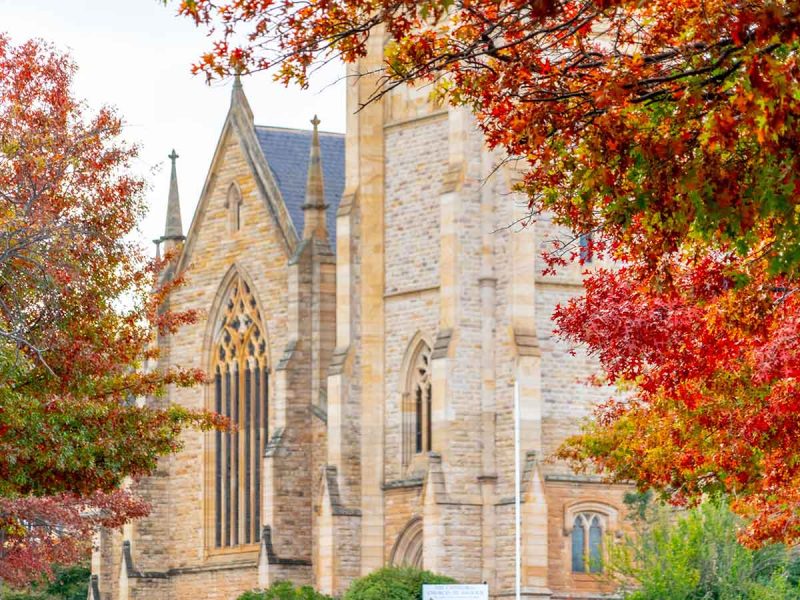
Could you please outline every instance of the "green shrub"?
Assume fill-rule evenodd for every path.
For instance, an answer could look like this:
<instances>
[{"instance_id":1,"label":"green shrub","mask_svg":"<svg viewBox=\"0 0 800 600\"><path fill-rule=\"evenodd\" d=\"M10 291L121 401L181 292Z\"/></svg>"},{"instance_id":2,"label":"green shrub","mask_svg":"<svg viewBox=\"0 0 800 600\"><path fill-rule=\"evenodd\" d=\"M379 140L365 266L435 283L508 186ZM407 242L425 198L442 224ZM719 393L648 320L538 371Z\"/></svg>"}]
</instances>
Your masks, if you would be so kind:
<instances>
[{"instance_id":1,"label":"green shrub","mask_svg":"<svg viewBox=\"0 0 800 600\"><path fill-rule=\"evenodd\" d=\"M427 571L411 568L385 567L353 582L350 587L344 595L343 600L422 600L422 584L448 584L457 583L454 579Z\"/></svg>"},{"instance_id":2,"label":"green shrub","mask_svg":"<svg viewBox=\"0 0 800 600\"><path fill-rule=\"evenodd\" d=\"M87 596L87 591L90 575L90 569L83 565L67 567L56 566L53 571L53 581L45 581L31 585L28 590L4 590L0 581L0 597L4 600L85 600Z\"/></svg>"},{"instance_id":3,"label":"green shrub","mask_svg":"<svg viewBox=\"0 0 800 600\"><path fill-rule=\"evenodd\" d=\"M620 544L611 544L605 572L621 583L621 598L628 600L800 600L798 556L782 545L774 544L755 550L745 548L738 543L737 532L743 524L722 500L708 501L698 507L682 512L651 502L646 498L632 496L636 509L631 516L635 535L627 536Z\"/></svg>"},{"instance_id":4,"label":"green shrub","mask_svg":"<svg viewBox=\"0 0 800 600\"><path fill-rule=\"evenodd\" d=\"M238 597L238 600L333 600L331 597L317 592L309 586L295 587L291 582L285 581L281 581L275 583L267 589L263 590L255 590L249 591Z\"/></svg>"}]
</instances>

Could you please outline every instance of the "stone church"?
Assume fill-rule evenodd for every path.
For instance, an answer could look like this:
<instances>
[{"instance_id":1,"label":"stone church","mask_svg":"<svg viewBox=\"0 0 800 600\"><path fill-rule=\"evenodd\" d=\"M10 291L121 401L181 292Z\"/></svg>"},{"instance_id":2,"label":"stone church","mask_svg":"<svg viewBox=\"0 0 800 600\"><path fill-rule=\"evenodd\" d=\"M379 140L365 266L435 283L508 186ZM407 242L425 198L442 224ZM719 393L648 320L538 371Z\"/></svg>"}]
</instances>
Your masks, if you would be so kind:
<instances>
[{"instance_id":1,"label":"stone church","mask_svg":"<svg viewBox=\"0 0 800 600\"><path fill-rule=\"evenodd\" d=\"M348 88L347 135L310 131L258 126L238 79L194 218L185 232L181 222L175 153L162 251L177 248L177 257L161 276L187 270L189 283L171 294L168 309L201 311L199 322L160 342L161 364L203 368L212 380L205 388L171 389L167 397L150 400L223 413L239 426L230 433L186 431L183 451L160 462L158 472L135 485L152 506L151 515L121 530L98 533L89 600L233 600L244 591L287 579L340 595L352 580L385 565L416 565L470 583L487 582L493 598L513 597L515 577L514 383L518 384L520 402L522 591L525 599L599 598L604 588L595 560L621 526L623 490L546 459L604 393L584 385L595 364L553 338L552 309L581 290L578 266L544 278L539 256L543 243L559 234L544 218L524 229L525 201L510 192L516 176L512 168L497 168L498 156L486 150L469 112L430 104L426 91L400 87L357 112L374 90L376 80L363 76Z\"/></svg>"}]
</instances>

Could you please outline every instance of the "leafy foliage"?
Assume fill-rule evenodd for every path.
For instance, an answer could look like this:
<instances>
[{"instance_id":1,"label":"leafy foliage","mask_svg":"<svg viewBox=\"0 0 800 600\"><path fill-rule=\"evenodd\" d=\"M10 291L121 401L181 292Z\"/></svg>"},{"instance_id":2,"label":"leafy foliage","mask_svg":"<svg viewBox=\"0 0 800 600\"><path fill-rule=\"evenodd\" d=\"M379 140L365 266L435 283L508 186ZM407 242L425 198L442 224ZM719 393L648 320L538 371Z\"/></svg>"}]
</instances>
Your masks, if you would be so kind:
<instances>
[{"instance_id":1,"label":"leafy foliage","mask_svg":"<svg viewBox=\"0 0 800 600\"><path fill-rule=\"evenodd\" d=\"M3 599L8 600L85 600L87 596L87 588L90 576L90 569L86 566L79 565L70 567L55 567L52 581L41 582L32 585L29 591L16 591L4 592Z\"/></svg>"},{"instance_id":2,"label":"leafy foliage","mask_svg":"<svg viewBox=\"0 0 800 600\"><path fill-rule=\"evenodd\" d=\"M755 551L738 544L736 533L742 522L728 508L724 502L710 501L686 512L677 513L663 505L650 503L632 518L635 534L629 536L621 543L611 545L605 571L623 583L619 591L625 600L697 600L711 598L719 600L795 600L800 598L800 558L781 544L768 545Z\"/></svg>"},{"instance_id":3,"label":"leafy foliage","mask_svg":"<svg viewBox=\"0 0 800 600\"><path fill-rule=\"evenodd\" d=\"M75 67L69 58L34 40L16 47L0 34L0 326L0 579L19 586L50 572L53 565L71 563L85 556L95 526L115 527L148 511L145 503L119 488L125 478L151 473L159 457L179 449L179 433L187 424L206 428L223 425L215 416L174 407L162 410L133 400L162 393L167 384L192 385L205 379L200 371L175 369L165 372L144 368L157 357L155 335L167 335L195 316L158 310L165 296L182 278L154 288L154 277L165 265L148 262L140 248L126 241L144 213L143 182L129 173L136 150L119 142L121 120L110 108L89 116L70 90Z\"/></svg>"},{"instance_id":4,"label":"leafy foliage","mask_svg":"<svg viewBox=\"0 0 800 600\"><path fill-rule=\"evenodd\" d=\"M316 591L312 587L308 586L295 587L291 582L285 581L275 583L266 590L257 590L249 591L238 597L238 600L332 600L332 598Z\"/></svg>"},{"instance_id":5,"label":"leafy foliage","mask_svg":"<svg viewBox=\"0 0 800 600\"><path fill-rule=\"evenodd\" d=\"M385 567L354 581L343 596L343 600L422 600L422 584L444 584L457 583L454 579L428 571L407 567Z\"/></svg>"},{"instance_id":6,"label":"leafy foliage","mask_svg":"<svg viewBox=\"0 0 800 600\"><path fill-rule=\"evenodd\" d=\"M798 298L772 286L774 282L762 273L759 286L736 288L727 275L725 260L710 260L676 274L676 288L656 294L640 287L639 275L629 268L595 273L586 280L586 295L558 309L555 316L561 331L575 341L584 343L598 354L609 382L631 390L627 397L607 401L597 409L594 421L585 424L583 434L569 440L560 455L582 465L591 460L619 480L635 480L643 487L659 488L675 504L685 504L706 494L729 493L737 497L733 507L755 520L742 533L751 544L769 539L790 542L800 536L799 481L800 386L797 379L800 351Z\"/></svg>"},{"instance_id":7,"label":"leafy foliage","mask_svg":"<svg viewBox=\"0 0 800 600\"><path fill-rule=\"evenodd\" d=\"M795 244L800 220L796 212L798 176L797 32L800 7L794 0L761 0L747 3L718 0L656 0L644 3L634 0L499 0L455 1L362 0L287 2L190 0L180 2L178 10L214 32L218 41L194 68L210 76L275 67L279 80L305 83L316 59L338 56L351 63L366 55L369 38L379 25L385 25L386 44L382 92L404 81L434 81L442 98L472 107L489 143L531 164L525 182L534 210L551 209L559 219L580 232L597 228L638 255L654 260L684 244L734 244L740 252L760 247L768 232L771 267L780 269L800 262Z\"/></svg>"},{"instance_id":8,"label":"leafy foliage","mask_svg":"<svg viewBox=\"0 0 800 600\"><path fill-rule=\"evenodd\" d=\"M181 0L177 10L210 31L216 42L194 67L210 77L274 68L277 79L305 84L317 61L335 56L357 64L372 46L384 48L382 77L367 73L377 84L373 100L400 84L431 81L439 99L472 108L490 146L501 149L525 171L521 189L528 194L532 218L545 210L570 231L592 235L591 247L582 253L570 239L547 251L551 270L589 255L614 258L624 268L617 273L602 270L587 274L587 296L561 307L556 315L561 335L599 357L608 382L627 390L626 402L610 401L599 408L596 421L564 448L560 456L661 491L676 504L696 502L707 492L728 492L738 512L754 520L741 534L748 543L800 541L800 438L797 417L800 311L796 296L800 267L800 2L796 0L533 0L347 0L269 1ZM386 43L370 45L370 37L380 33Z\"/></svg>"}]
</instances>

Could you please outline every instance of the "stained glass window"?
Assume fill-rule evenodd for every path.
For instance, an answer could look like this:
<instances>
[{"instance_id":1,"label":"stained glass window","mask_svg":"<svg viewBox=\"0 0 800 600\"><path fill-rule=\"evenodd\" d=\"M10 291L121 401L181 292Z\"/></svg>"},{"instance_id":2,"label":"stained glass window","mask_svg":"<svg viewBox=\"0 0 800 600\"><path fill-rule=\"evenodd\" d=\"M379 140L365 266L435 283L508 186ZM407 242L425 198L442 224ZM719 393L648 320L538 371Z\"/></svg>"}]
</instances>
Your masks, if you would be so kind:
<instances>
[{"instance_id":1,"label":"stained glass window","mask_svg":"<svg viewBox=\"0 0 800 600\"><path fill-rule=\"evenodd\" d=\"M585 571L585 557L584 553L585 539L585 532L582 518L579 515L575 520L572 533L572 571L581 573Z\"/></svg>"},{"instance_id":2,"label":"stained glass window","mask_svg":"<svg viewBox=\"0 0 800 600\"><path fill-rule=\"evenodd\" d=\"M574 519L571 537L571 553L572 571L576 573L602 573L602 559L603 525L600 515L589 513L580 513Z\"/></svg>"},{"instance_id":3,"label":"stained glass window","mask_svg":"<svg viewBox=\"0 0 800 600\"><path fill-rule=\"evenodd\" d=\"M214 437L214 512L215 526L214 545L218 548L232 547L257 543L261 526L261 460L268 431L267 423L269 378L265 332L255 298L247 284L238 278L231 286L217 332L214 350L214 410L228 418L238 427L232 432L215 432Z\"/></svg>"}]
</instances>

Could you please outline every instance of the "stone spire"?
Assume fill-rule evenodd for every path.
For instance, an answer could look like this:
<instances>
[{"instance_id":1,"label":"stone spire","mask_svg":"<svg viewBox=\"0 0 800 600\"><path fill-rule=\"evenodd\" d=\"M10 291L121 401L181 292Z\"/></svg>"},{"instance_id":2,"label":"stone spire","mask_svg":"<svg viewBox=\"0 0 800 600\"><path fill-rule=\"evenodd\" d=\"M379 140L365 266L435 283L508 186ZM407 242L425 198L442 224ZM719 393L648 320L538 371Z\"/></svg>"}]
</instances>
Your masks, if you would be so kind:
<instances>
[{"instance_id":1,"label":"stone spire","mask_svg":"<svg viewBox=\"0 0 800 600\"><path fill-rule=\"evenodd\" d=\"M171 163L171 172L166 221L165 232L161 240L165 245L165 250L169 250L177 244L185 239L183 234L177 178L176 167L176 160L178 156L174 149L169 156Z\"/></svg>"},{"instance_id":2,"label":"stone spire","mask_svg":"<svg viewBox=\"0 0 800 600\"><path fill-rule=\"evenodd\" d=\"M253 114L244 92L240 74L237 73L234 78L234 81L231 92L231 110L240 114L248 123L253 124Z\"/></svg>"},{"instance_id":3,"label":"stone spire","mask_svg":"<svg viewBox=\"0 0 800 600\"><path fill-rule=\"evenodd\" d=\"M320 122L315 114L312 121L313 129L306 188L305 202L302 207L304 211L304 224L303 239L309 239L313 237L320 240L327 240L326 213L327 206L325 203L323 173L318 127Z\"/></svg>"}]
</instances>

